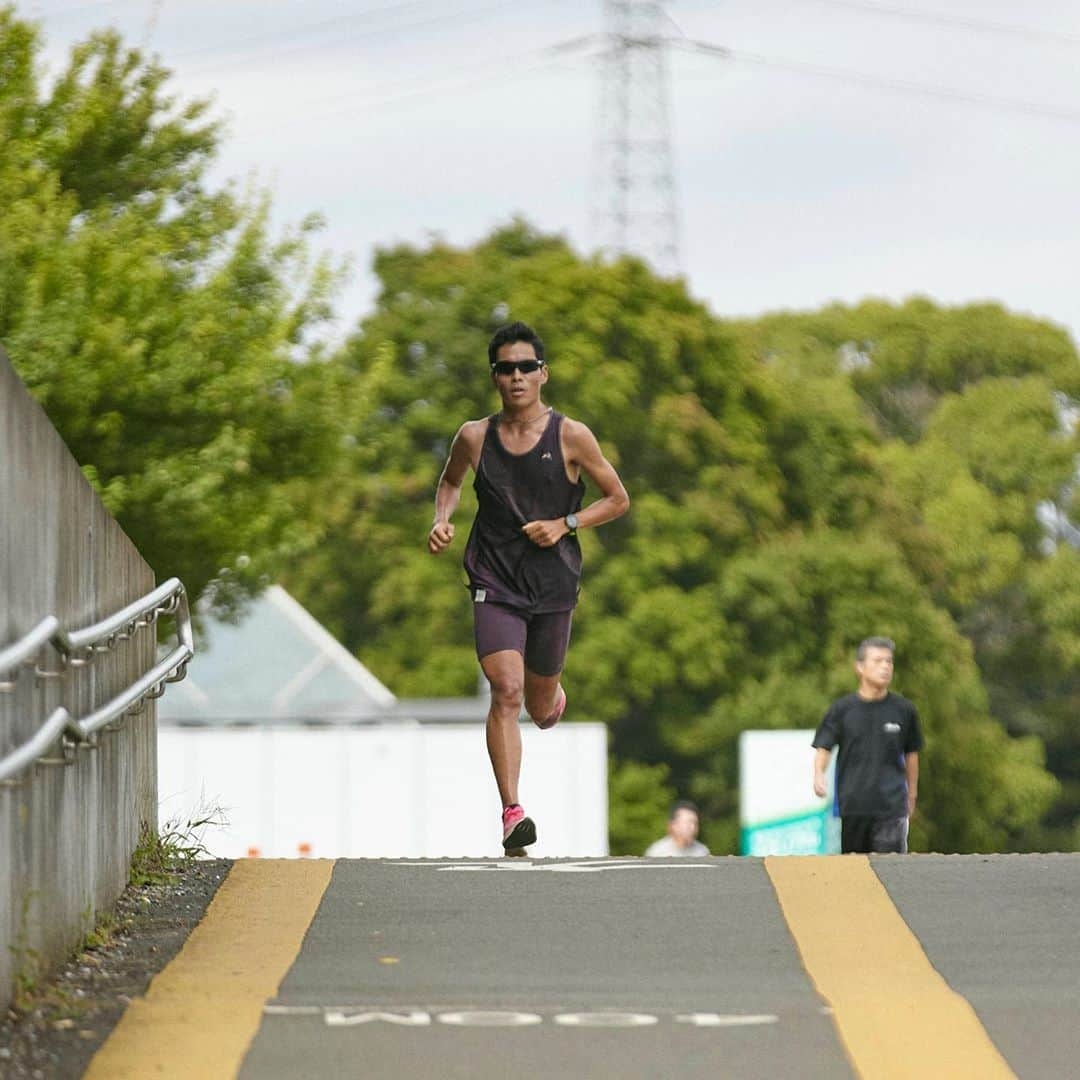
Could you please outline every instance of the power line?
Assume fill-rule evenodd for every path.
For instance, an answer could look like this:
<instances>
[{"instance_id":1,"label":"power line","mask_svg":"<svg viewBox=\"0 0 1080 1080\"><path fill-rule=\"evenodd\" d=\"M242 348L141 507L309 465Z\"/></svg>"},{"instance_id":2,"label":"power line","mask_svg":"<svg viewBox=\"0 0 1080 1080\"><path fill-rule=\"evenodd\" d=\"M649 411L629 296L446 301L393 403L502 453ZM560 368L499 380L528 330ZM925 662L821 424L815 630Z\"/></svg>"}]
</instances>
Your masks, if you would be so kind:
<instances>
[{"instance_id":1,"label":"power line","mask_svg":"<svg viewBox=\"0 0 1080 1080\"><path fill-rule=\"evenodd\" d=\"M80 13L102 7L111 7L123 2L123 0L91 0L91 2L58 8L42 14L40 18L51 19Z\"/></svg>"},{"instance_id":2,"label":"power line","mask_svg":"<svg viewBox=\"0 0 1080 1080\"><path fill-rule=\"evenodd\" d=\"M568 62L596 59L598 54L583 53L576 57L568 55L592 43L594 35L584 37L552 46L515 54L515 68L500 69L476 76L453 80L406 80L390 85L400 87L387 93L372 94L365 91L335 95L300 103L309 109L324 104L344 106L331 111L320 110L315 113L322 121L339 116L352 116L360 109L380 110L495 83L511 81L565 67ZM313 112L306 111L301 116L246 133L251 136L311 123ZM521 62L536 59L537 63L522 66Z\"/></svg>"},{"instance_id":3,"label":"power line","mask_svg":"<svg viewBox=\"0 0 1080 1080\"><path fill-rule=\"evenodd\" d=\"M592 44L595 39L594 34L583 37L515 54L515 67L511 69L501 69L466 78L448 80L404 80L396 84L402 89L373 97L363 94L342 94L310 100L309 105L317 105L342 102L351 99L357 99L359 104L378 107L416 98L422 98L445 92L514 79L516 74L552 69L564 63L568 54L576 52ZM540 63L522 68L516 64L535 58ZM590 59L589 55L584 54L579 59Z\"/></svg>"},{"instance_id":4,"label":"power line","mask_svg":"<svg viewBox=\"0 0 1080 1080\"><path fill-rule=\"evenodd\" d=\"M964 29L1037 41L1072 46L1080 45L1080 36L1014 24L1008 24L943 13L925 11L893 4L875 2L871 0L811 0L816 3L865 13L909 20L933 25Z\"/></svg>"},{"instance_id":5,"label":"power line","mask_svg":"<svg viewBox=\"0 0 1080 1080\"><path fill-rule=\"evenodd\" d=\"M476 20L497 11L512 10L514 6L513 0L503 0L497 3L478 8L455 11L412 22L352 34L345 40L333 43L332 47L324 43L292 46L267 52L261 52L250 57L229 62L198 66L186 69L189 74L206 74L223 70L234 70L238 67L261 63L265 61L303 53L313 50L319 51L359 41L401 34L410 31L451 23L458 25Z\"/></svg>"},{"instance_id":6,"label":"power line","mask_svg":"<svg viewBox=\"0 0 1080 1080\"><path fill-rule=\"evenodd\" d=\"M393 14L418 7L430 7L434 0L407 0L407 2L366 9L349 14L291 26L284 30L264 32L232 39L174 53L170 55L177 59L226 51L239 46L266 41L275 41L285 37L293 37L299 34L333 28L359 21L367 21L382 15Z\"/></svg>"},{"instance_id":7,"label":"power line","mask_svg":"<svg viewBox=\"0 0 1080 1080\"><path fill-rule=\"evenodd\" d=\"M964 91L953 88L907 80L885 78L848 69L829 67L806 62L774 58L735 50L705 42L672 40L671 44L677 48L713 56L719 59L788 71L803 75L843 82L855 85L953 103L972 105L1001 112L1018 113L1074 123L1080 122L1080 109L1076 109Z\"/></svg>"}]
</instances>

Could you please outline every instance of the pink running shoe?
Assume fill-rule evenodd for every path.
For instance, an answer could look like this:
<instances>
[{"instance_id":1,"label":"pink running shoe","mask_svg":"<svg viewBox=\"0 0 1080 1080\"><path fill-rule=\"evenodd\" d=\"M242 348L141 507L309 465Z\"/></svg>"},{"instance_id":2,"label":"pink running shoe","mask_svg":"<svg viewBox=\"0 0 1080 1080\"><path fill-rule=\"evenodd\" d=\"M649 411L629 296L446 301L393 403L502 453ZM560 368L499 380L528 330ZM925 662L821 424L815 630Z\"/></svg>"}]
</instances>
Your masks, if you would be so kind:
<instances>
[{"instance_id":1,"label":"pink running shoe","mask_svg":"<svg viewBox=\"0 0 1080 1080\"><path fill-rule=\"evenodd\" d=\"M566 709L567 699L565 692L560 683L558 698L554 709L551 714L542 721L533 720L536 726L542 730L547 730L553 727L558 723Z\"/></svg>"},{"instance_id":2,"label":"pink running shoe","mask_svg":"<svg viewBox=\"0 0 1080 1080\"><path fill-rule=\"evenodd\" d=\"M503 831L503 846L508 856L525 856L524 848L536 842L537 836L534 822L526 816L522 807L518 803L505 808L502 815Z\"/></svg>"}]
</instances>

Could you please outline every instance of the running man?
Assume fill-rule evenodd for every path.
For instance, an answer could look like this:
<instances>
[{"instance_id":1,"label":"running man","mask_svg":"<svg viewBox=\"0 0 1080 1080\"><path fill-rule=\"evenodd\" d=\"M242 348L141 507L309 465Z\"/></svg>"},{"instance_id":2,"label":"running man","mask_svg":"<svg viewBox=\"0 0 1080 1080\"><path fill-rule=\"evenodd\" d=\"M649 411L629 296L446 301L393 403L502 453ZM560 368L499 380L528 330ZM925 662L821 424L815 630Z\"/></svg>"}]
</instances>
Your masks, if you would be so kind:
<instances>
[{"instance_id":1,"label":"running man","mask_svg":"<svg viewBox=\"0 0 1080 1080\"><path fill-rule=\"evenodd\" d=\"M549 377L542 339L521 321L499 328L487 347L492 382L502 401L501 412L464 424L456 434L436 491L434 522L428 537L429 552L438 555L448 548L454 537L453 515L471 467L479 505L463 558L473 602L476 652L492 692L487 721L487 746L502 804L503 847L509 855L521 856L536 839L536 827L517 800L522 751L519 721L522 704L539 729L553 728L566 710L566 695L560 683L581 574L581 553L576 531L608 522L626 512L630 498L589 428L545 406L540 394ZM585 486L582 473L599 489L602 497L581 510Z\"/></svg>"}]
</instances>

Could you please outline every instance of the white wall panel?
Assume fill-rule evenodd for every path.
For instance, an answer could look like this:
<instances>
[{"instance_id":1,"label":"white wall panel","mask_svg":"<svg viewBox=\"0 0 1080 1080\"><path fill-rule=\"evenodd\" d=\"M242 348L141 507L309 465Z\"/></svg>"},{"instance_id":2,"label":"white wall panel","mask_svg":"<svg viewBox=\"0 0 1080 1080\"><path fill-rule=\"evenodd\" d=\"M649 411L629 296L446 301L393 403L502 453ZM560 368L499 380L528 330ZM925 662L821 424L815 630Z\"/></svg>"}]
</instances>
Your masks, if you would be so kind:
<instances>
[{"instance_id":1,"label":"white wall panel","mask_svg":"<svg viewBox=\"0 0 1080 1080\"><path fill-rule=\"evenodd\" d=\"M312 857L489 857L501 855L500 804L487 755L483 724L394 724L347 727L160 727L158 743L162 822L195 820L211 807L222 807L228 824L204 829L201 840L213 856L237 858L256 850L263 857L298 857L304 844ZM545 733L523 724L522 804L538 824L539 841L529 852L537 857L607 855L607 732L601 724L567 724Z\"/></svg>"}]
</instances>

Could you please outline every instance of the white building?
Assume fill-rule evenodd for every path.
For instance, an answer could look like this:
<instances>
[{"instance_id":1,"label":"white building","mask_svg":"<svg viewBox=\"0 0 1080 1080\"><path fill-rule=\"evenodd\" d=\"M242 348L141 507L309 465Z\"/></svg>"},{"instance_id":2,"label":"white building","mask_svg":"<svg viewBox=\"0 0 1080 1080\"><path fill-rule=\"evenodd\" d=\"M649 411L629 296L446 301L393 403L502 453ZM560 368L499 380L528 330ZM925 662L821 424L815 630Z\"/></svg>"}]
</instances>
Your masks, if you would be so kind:
<instances>
[{"instance_id":1,"label":"white building","mask_svg":"<svg viewBox=\"0 0 1080 1080\"><path fill-rule=\"evenodd\" d=\"M500 806L484 743L487 698L399 700L282 588L268 588L237 626L209 620L187 678L171 687L158 704L160 821L185 827L219 808L226 824L201 829L202 842L213 856L316 857L489 857L501 854ZM607 855L607 730L598 723L566 723L542 733L527 720L521 725L525 749L520 798L538 824L539 841L529 852L537 857Z\"/></svg>"}]
</instances>

